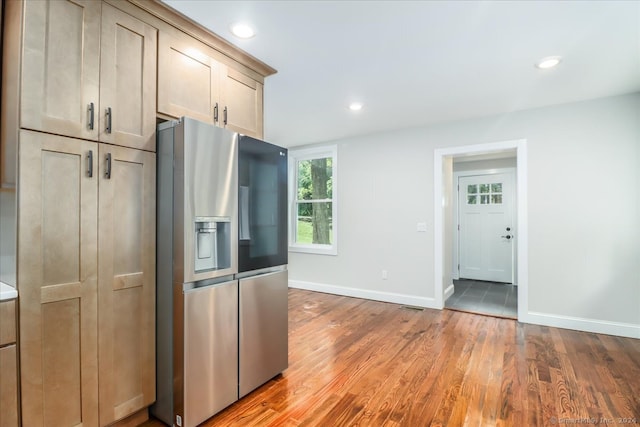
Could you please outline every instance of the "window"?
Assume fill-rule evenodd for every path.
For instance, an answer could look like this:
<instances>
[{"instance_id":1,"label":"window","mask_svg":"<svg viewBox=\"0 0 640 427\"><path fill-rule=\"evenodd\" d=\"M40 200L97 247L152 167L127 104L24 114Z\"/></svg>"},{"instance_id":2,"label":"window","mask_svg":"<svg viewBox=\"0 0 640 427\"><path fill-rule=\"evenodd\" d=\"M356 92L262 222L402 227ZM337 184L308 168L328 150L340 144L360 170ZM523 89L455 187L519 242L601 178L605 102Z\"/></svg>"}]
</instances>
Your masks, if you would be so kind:
<instances>
[{"instance_id":1,"label":"window","mask_svg":"<svg viewBox=\"0 0 640 427\"><path fill-rule=\"evenodd\" d=\"M471 205L476 204L498 204L502 204L502 183L493 183L491 184L472 184L467 186L467 204Z\"/></svg>"},{"instance_id":2,"label":"window","mask_svg":"<svg viewBox=\"0 0 640 427\"><path fill-rule=\"evenodd\" d=\"M290 193L289 238L289 251L337 255L337 146L321 147L297 150L289 150L289 185Z\"/></svg>"}]
</instances>

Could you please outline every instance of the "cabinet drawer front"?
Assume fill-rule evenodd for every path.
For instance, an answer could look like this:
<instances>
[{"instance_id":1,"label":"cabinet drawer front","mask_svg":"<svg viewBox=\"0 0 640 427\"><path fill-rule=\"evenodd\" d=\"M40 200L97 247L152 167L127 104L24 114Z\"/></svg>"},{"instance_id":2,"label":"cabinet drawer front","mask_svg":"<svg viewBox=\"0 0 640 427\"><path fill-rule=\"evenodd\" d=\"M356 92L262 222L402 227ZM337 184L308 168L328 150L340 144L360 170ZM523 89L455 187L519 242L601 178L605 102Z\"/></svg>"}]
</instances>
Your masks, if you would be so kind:
<instances>
[{"instance_id":1,"label":"cabinet drawer front","mask_svg":"<svg viewBox=\"0 0 640 427\"><path fill-rule=\"evenodd\" d=\"M16 341L16 333L15 310L15 300L0 302L0 346L17 342Z\"/></svg>"}]
</instances>

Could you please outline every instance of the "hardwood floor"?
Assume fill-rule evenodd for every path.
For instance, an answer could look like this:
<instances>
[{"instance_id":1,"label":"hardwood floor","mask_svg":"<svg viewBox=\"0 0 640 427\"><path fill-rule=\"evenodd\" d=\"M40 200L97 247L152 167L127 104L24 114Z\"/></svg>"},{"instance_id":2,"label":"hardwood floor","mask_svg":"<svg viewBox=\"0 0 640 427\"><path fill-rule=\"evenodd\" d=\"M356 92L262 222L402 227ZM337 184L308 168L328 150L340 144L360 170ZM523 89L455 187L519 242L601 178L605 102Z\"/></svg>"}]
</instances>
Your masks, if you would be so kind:
<instances>
[{"instance_id":1,"label":"hardwood floor","mask_svg":"<svg viewBox=\"0 0 640 427\"><path fill-rule=\"evenodd\" d=\"M428 426L434 425L467 426L541 426L559 424L640 424L640 340L523 324L510 320L446 310L417 310L391 304L292 289L289 293L289 367L284 373L207 421L203 426ZM163 425L151 420L146 426Z\"/></svg>"}]
</instances>

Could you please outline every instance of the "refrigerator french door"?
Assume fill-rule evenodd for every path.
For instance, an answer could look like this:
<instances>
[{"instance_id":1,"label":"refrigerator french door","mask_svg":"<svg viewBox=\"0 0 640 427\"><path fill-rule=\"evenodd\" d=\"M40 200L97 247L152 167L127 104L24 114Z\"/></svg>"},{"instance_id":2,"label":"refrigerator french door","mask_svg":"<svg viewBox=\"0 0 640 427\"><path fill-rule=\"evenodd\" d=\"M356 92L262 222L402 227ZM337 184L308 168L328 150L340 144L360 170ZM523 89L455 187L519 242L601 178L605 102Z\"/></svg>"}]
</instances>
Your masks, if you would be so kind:
<instances>
[{"instance_id":1,"label":"refrigerator french door","mask_svg":"<svg viewBox=\"0 0 640 427\"><path fill-rule=\"evenodd\" d=\"M239 273L277 266L286 265L288 261L287 206L287 150L281 147L246 136L241 135L239 139L239 160L238 169L239 191L239 223L238 268Z\"/></svg>"},{"instance_id":2,"label":"refrigerator french door","mask_svg":"<svg viewBox=\"0 0 640 427\"><path fill-rule=\"evenodd\" d=\"M242 397L280 373L288 367L288 285L287 168L287 149L246 136L240 135L238 145L239 156L238 165L238 217L239 221L238 244L239 312L239 397Z\"/></svg>"}]
</instances>

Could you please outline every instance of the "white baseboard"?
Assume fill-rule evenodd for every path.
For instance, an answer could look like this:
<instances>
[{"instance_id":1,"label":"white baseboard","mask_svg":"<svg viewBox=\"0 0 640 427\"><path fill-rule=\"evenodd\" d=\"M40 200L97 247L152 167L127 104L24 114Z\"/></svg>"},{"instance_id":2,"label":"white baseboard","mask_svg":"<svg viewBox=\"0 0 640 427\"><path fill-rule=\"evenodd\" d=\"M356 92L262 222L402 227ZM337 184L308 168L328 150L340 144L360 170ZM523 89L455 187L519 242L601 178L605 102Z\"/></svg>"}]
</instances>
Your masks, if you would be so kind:
<instances>
[{"instance_id":1,"label":"white baseboard","mask_svg":"<svg viewBox=\"0 0 640 427\"><path fill-rule=\"evenodd\" d=\"M445 289L444 294L444 301L445 301L454 294L454 284L451 284Z\"/></svg>"},{"instance_id":2,"label":"white baseboard","mask_svg":"<svg viewBox=\"0 0 640 427\"><path fill-rule=\"evenodd\" d=\"M419 297L410 295L387 292L376 291L347 287L325 284L316 283L303 281L289 280L289 287L294 288L321 292L343 296L354 297L378 301L428 308L437 308L434 298Z\"/></svg>"},{"instance_id":3,"label":"white baseboard","mask_svg":"<svg viewBox=\"0 0 640 427\"><path fill-rule=\"evenodd\" d=\"M615 322L566 316L535 312L528 312L524 316L519 316L519 321L521 322L553 327L618 336L640 339L640 325Z\"/></svg>"},{"instance_id":4,"label":"white baseboard","mask_svg":"<svg viewBox=\"0 0 640 427\"><path fill-rule=\"evenodd\" d=\"M580 331L598 333L640 339L640 325L612 322L535 312L529 312L519 316L518 321L520 322ZM338 295L413 306L437 309L442 309L436 306L434 298L419 297L410 295L368 290L356 288L302 281L290 280L289 287ZM450 285L446 288L444 297L445 301L454 293L454 286Z\"/></svg>"}]
</instances>

